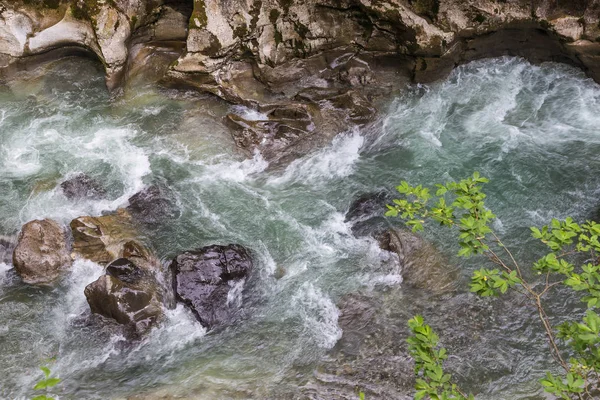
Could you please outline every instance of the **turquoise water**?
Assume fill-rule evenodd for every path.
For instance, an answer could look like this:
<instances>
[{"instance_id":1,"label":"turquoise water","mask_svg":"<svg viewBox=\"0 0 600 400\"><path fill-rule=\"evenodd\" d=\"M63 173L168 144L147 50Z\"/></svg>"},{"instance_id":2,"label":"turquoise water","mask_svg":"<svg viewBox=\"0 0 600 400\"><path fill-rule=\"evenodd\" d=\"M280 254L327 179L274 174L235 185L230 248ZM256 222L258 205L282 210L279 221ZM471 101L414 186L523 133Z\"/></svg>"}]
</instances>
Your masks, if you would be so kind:
<instances>
[{"instance_id":1,"label":"turquoise water","mask_svg":"<svg viewBox=\"0 0 600 400\"><path fill-rule=\"evenodd\" d=\"M371 127L340 132L332 144L278 169L270 169L259 153L247 160L236 149L221 119L228 111L252 115L250 110L235 108L198 94L161 91L148 86L122 98L112 99L104 88L102 72L89 61L71 60L47 66L42 78L26 74L0 91L0 235L14 236L25 221L48 216L66 224L79 215L98 215L126 205L129 197L151 183L164 183L174 191L181 217L147 233L159 257L168 262L177 252L214 243L240 243L253 250L257 266L243 293L243 320L223 330L207 334L184 308L169 311L167 321L140 343L129 345L109 327L101 328L87 322L88 307L82 289L102 273L102 268L88 261L76 261L72 271L54 288L23 287L7 264L2 264L0 295L0 398L26 398L38 377L36 368L50 358L52 368L62 379L61 398L123 398L140 393L173 394L202 399L251 398L332 398L320 391L310 396L315 369L336 351L334 347L341 337L339 301L352 293L394 293L409 311L425 312L436 301L412 295L401 284L401 272L372 238L355 238L343 217L355 196L396 186L401 179L429 184L463 177L475 170L490 178L489 205L499 217L494 228L519 249L532 249L527 227L570 215L580 219L594 217L598 206L600 159L600 87L573 68L556 64L533 66L520 59L505 58L475 62L456 69L447 80L427 86L411 86L389 106L389 112ZM528 343L543 340L533 321L515 325L509 320L491 327L486 337L472 345L494 350L460 363L461 374L479 376L488 368L485 378L466 382L482 398L534 398L540 394L535 381L550 364L543 350ZM71 202L64 197L56 184L81 171L99 180L108 189L108 199ZM426 233L451 259L456 250L448 234L434 229ZM440 331L461 329L461 321L433 317ZM371 398L389 398L385 379ZM558 298L555 311L559 318L572 313ZM524 250L516 253L527 261L536 257ZM477 260L464 266L464 276L476 266ZM353 381L342 395L352 399ZM514 382L516 392L506 392Z\"/></svg>"}]
</instances>

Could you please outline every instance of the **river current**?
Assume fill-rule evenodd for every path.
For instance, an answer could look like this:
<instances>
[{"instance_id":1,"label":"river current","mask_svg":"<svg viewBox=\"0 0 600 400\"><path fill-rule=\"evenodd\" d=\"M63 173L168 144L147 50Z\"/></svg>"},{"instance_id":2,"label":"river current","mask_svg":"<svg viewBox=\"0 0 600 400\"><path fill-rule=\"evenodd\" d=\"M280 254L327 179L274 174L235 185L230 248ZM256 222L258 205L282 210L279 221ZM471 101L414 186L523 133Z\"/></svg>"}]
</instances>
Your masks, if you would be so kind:
<instances>
[{"instance_id":1,"label":"river current","mask_svg":"<svg viewBox=\"0 0 600 400\"><path fill-rule=\"evenodd\" d=\"M428 85L411 85L389 105L389 112L371 127L341 132L328 147L316 150L283 168L271 168L259 153L248 159L239 153L221 119L228 111L253 116L253 110L230 106L194 93L170 92L147 86L114 100L105 89L102 71L90 61L71 59L26 72L0 89L0 235L14 237L25 222L38 218L52 218L65 224L82 215L99 215L127 205L128 198L150 184L161 183L174 190L181 217L147 234L159 257L166 262L180 251L212 244L240 243L252 250L256 261L255 271L236 301L242 301L244 318L222 331L206 333L189 312L181 307L168 312L167 320L140 343L124 346L124 338L85 322L89 309L82 289L104 272L100 266L88 261L76 260L71 272L53 287L39 288L23 286L8 263L0 264L0 399L31 398L33 385L42 376L37 367L47 365L63 380L55 392L63 399L108 399L150 393L158 399L170 394L201 399L333 398L312 390L315 371L333 352L343 333L339 323L340 300L354 294L403 293L401 272L372 238L355 238L344 217L353 199L362 194L392 189L402 180L429 185L470 175L475 170L490 178L488 206L499 216L494 226L523 260L534 260L528 226L545 224L553 217L595 218L600 201L600 87L575 68L551 63L536 66L516 57L477 61L458 68L445 80ZM468 385L482 399L543 398L536 382L551 365L534 322L515 326L508 320L484 334L485 347L496 353L475 355L473 360L461 359L461 374L477 371L485 377ZM81 171L101 182L108 191L108 199L68 201L56 185ZM456 264L456 246L448 233L433 227L424 233ZM434 326L444 338L444 331L468 329L458 317L455 322ZM405 295L406 309L427 315L427 308ZM557 318L570 316L573 311L557 298ZM466 278L481 260L473 260L462 265L461 275ZM370 398L390 398L387 391L372 385ZM539 346L528 345L539 338Z\"/></svg>"}]
</instances>

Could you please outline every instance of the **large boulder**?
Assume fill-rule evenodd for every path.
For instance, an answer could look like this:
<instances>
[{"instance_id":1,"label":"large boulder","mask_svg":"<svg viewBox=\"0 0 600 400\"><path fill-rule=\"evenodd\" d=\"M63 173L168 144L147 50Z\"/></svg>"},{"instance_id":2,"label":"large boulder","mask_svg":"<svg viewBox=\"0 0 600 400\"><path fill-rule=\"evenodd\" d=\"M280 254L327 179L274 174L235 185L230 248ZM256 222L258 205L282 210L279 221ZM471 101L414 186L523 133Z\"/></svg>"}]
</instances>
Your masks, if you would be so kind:
<instances>
[{"instance_id":1,"label":"large boulder","mask_svg":"<svg viewBox=\"0 0 600 400\"><path fill-rule=\"evenodd\" d=\"M68 268L72 264L72 260L70 256L64 228L55 221L48 219L31 221L23 226L18 238L18 241L13 254L13 264L17 272L26 283L33 284L46 284L51 282L57 278L61 272Z\"/></svg>"},{"instance_id":2,"label":"large boulder","mask_svg":"<svg viewBox=\"0 0 600 400\"><path fill-rule=\"evenodd\" d=\"M163 295L161 287L157 282L155 274L144 267L140 267L130 260L125 258L120 258L107 265L106 274L87 286L84 292L92 313L98 314L114 320L130 329L135 335L141 335L162 319L163 315Z\"/></svg>"},{"instance_id":3,"label":"large boulder","mask_svg":"<svg viewBox=\"0 0 600 400\"><path fill-rule=\"evenodd\" d=\"M99 182L83 173L79 173L64 181L60 185L63 193L69 200L88 199L102 199L106 194L106 190L101 186Z\"/></svg>"},{"instance_id":4,"label":"large boulder","mask_svg":"<svg viewBox=\"0 0 600 400\"><path fill-rule=\"evenodd\" d=\"M380 245L382 249L395 253L398 257L399 262L402 268L403 283L411 287L428 290L435 293L444 293L455 289L458 277L458 272L434 245L409 230L403 229L389 229L380 236Z\"/></svg>"},{"instance_id":5,"label":"large boulder","mask_svg":"<svg viewBox=\"0 0 600 400\"><path fill-rule=\"evenodd\" d=\"M253 263L248 251L240 245L231 244L226 246L220 245L212 245L193 251L187 251L177 256L172 262L173 284L177 301L182 302L191 310L202 325L209 329L222 325L230 319L236 308L236 304L231 304L228 298L231 290L238 285L243 284L245 279L251 271Z\"/></svg>"}]
</instances>

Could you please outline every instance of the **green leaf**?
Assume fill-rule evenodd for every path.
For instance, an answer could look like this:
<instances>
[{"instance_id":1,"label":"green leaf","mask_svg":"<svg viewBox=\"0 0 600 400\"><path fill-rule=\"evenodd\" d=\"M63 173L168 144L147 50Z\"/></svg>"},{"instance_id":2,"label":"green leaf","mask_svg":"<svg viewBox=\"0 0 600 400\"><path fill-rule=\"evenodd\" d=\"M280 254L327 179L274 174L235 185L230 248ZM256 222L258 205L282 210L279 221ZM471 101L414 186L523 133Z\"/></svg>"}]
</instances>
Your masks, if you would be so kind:
<instances>
[{"instance_id":1,"label":"green leaf","mask_svg":"<svg viewBox=\"0 0 600 400\"><path fill-rule=\"evenodd\" d=\"M46 388L51 388L57 385L61 380L58 378L50 378L46 380Z\"/></svg>"},{"instance_id":2,"label":"green leaf","mask_svg":"<svg viewBox=\"0 0 600 400\"><path fill-rule=\"evenodd\" d=\"M44 366L39 368L43 371L43 372L46 378L48 378L49 377L51 373L50 369Z\"/></svg>"}]
</instances>

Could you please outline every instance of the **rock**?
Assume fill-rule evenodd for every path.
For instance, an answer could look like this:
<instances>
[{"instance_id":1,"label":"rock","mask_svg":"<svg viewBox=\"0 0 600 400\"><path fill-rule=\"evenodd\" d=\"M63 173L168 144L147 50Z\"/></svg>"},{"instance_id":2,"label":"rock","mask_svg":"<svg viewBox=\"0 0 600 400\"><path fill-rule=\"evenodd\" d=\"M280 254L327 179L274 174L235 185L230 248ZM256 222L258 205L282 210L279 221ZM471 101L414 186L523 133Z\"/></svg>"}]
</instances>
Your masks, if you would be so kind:
<instances>
[{"instance_id":1,"label":"rock","mask_svg":"<svg viewBox=\"0 0 600 400\"><path fill-rule=\"evenodd\" d=\"M350 205L345 217L345 222L352 222L352 231L354 235L358 237L376 234L387 228L389 224L385 221L384 215L387 209L385 205L390 202L392 197L389 192L383 190L378 192L364 194L354 199Z\"/></svg>"},{"instance_id":2,"label":"rock","mask_svg":"<svg viewBox=\"0 0 600 400\"><path fill-rule=\"evenodd\" d=\"M96 217L84 216L74 219L70 224L74 240L72 248L74 257L81 257L105 265L118 258L125 257L129 258L134 257L154 265L156 262L150 251L139 242L139 234L132 222L131 216L123 209L118 209L116 213L108 215Z\"/></svg>"},{"instance_id":3,"label":"rock","mask_svg":"<svg viewBox=\"0 0 600 400\"><path fill-rule=\"evenodd\" d=\"M221 326L231 319L235 310L235 305L229 303L229 294L236 285L242 285L252 269L252 260L247 250L239 245L231 244L226 246L218 245L207 246L198 250L185 252L177 256L170 265L173 275L173 283L177 301L182 302L191 310L202 325L209 329Z\"/></svg>"},{"instance_id":4,"label":"rock","mask_svg":"<svg viewBox=\"0 0 600 400\"><path fill-rule=\"evenodd\" d=\"M175 201L173 192L162 185L152 185L129 198L129 205L126 209L135 220L150 225L152 225L179 218L180 212Z\"/></svg>"},{"instance_id":5,"label":"rock","mask_svg":"<svg viewBox=\"0 0 600 400\"><path fill-rule=\"evenodd\" d=\"M84 292L92 313L99 314L107 318L113 319L120 324L124 325L132 330L134 334L139 335L143 334L162 319L164 315L162 297L162 290L158 284L153 273L138 266L130 260L125 258L119 258L107 266L106 274L86 287Z\"/></svg>"},{"instance_id":6,"label":"rock","mask_svg":"<svg viewBox=\"0 0 600 400\"><path fill-rule=\"evenodd\" d=\"M392 252L398 255L399 260L402 270L403 284L416 288L423 289L436 293L442 293L454 290L458 279L458 273L457 269L448 264L448 260L430 243L423 239L419 236L405 229L390 229L380 236L380 245L382 249Z\"/></svg>"},{"instance_id":7,"label":"rock","mask_svg":"<svg viewBox=\"0 0 600 400\"><path fill-rule=\"evenodd\" d=\"M72 260L69 253L64 229L57 222L48 219L31 221L23 226L19 235L17 244L13 254L13 264L17 272L26 283L33 284L46 284L51 282L57 278L61 272L70 267Z\"/></svg>"},{"instance_id":8,"label":"rock","mask_svg":"<svg viewBox=\"0 0 600 400\"><path fill-rule=\"evenodd\" d=\"M4 263L7 264L12 263L13 252L16 245L15 237L4 236L0 236L0 263Z\"/></svg>"},{"instance_id":9,"label":"rock","mask_svg":"<svg viewBox=\"0 0 600 400\"><path fill-rule=\"evenodd\" d=\"M232 135L237 146L251 154L258 149L266 160L276 161L290 154L290 149L297 148L299 143L310 139L316 129L310 110L306 106L298 104L289 104L287 105L265 105L260 110L266 115L266 119L258 120L248 120L236 114L227 114L227 121L232 130Z\"/></svg>"},{"instance_id":10,"label":"rock","mask_svg":"<svg viewBox=\"0 0 600 400\"><path fill-rule=\"evenodd\" d=\"M83 173L80 173L59 184L63 192L63 193L69 200L88 199L102 199L106 194L106 190L94 179Z\"/></svg>"}]
</instances>

